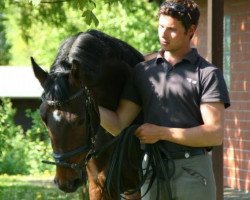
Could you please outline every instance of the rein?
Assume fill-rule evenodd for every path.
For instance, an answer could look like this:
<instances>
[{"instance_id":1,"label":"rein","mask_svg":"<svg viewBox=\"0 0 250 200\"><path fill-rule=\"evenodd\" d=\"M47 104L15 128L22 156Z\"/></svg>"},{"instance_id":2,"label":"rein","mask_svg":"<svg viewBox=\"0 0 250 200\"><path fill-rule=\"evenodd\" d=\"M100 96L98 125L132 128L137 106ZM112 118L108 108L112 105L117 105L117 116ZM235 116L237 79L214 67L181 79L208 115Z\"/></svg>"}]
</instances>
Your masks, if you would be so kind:
<instances>
[{"instance_id":1,"label":"rein","mask_svg":"<svg viewBox=\"0 0 250 200\"><path fill-rule=\"evenodd\" d=\"M57 166L61 166L69 168L76 170L81 170L82 168L85 164L85 162L83 163L82 161L78 163L70 163L63 161L73 156L75 156L85 152L89 151L90 147L90 146L85 145L87 146L80 147L74 150L64 153L53 153L53 155L52 155L55 161L49 161L43 160L42 162L46 164L56 165Z\"/></svg>"},{"instance_id":2,"label":"rein","mask_svg":"<svg viewBox=\"0 0 250 200\"><path fill-rule=\"evenodd\" d=\"M156 182L157 193L156 194L156 200L161 200L160 189L160 181L165 181L166 184L164 186L168 194L168 199L173 200L171 188L170 184L170 180L173 176L175 171L175 165L173 160L167 151L161 148L161 147L158 143L150 144L146 144L144 150L140 150L140 143L138 139L134 134L134 132L138 127L138 125L132 125L121 132L116 138L117 142L114 149L112 156L110 160L110 166L109 166L104 187L110 197L113 197L111 196L113 190L117 191L118 196L112 198L121 199L127 199L122 195L122 187L123 187L121 178L122 174L122 160L124 156L125 149L131 149L136 146L140 152L135 152L139 154L138 158L135 160L130 159L126 164L134 169L138 170L139 176L139 182L135 189L133 188L126 194L130 195L140 191L141 187L148 181L148 186L144 194L140 194L142 195L140 199L146 196L154 182ZM145 155L148 156L148 161L145 167L146 168L142 168L142 160ZM135 200L140 200L138 199L132 199Z\"/></svg>"}]
</instances>

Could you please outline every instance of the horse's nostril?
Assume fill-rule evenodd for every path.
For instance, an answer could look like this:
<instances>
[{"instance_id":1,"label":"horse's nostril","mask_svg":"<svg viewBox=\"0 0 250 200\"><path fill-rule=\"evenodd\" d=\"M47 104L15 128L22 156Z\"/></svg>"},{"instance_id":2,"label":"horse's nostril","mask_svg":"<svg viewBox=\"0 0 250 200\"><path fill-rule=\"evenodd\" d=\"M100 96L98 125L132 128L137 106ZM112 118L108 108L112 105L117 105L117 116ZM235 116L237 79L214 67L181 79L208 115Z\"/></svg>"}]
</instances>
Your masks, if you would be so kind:
<instances>
[{"instance_id":1,"label":"horse's nostril","mask_svg":"<svg viewBox=\"0 0 250 200\"><path fill-rule=\"evenodd\" d=\"M81 180L79 179L75 179L73 184L75 188L78 188L81 184Z\"/></svg>"}]
</instances>

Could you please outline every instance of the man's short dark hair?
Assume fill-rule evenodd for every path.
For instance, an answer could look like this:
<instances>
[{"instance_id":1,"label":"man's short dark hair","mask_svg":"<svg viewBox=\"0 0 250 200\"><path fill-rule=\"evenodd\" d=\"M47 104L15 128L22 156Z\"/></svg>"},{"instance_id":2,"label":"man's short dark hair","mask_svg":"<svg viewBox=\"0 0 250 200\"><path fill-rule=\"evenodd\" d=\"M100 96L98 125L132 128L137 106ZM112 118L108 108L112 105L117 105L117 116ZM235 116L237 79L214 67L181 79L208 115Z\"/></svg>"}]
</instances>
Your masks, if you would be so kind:
<instances>
[{"instance_id":1,"label":"man's short dark hair","mask_svg":"<svg viewBox=\"0 0 250 200\"><path fill-rule=\"evenodd\" d=\"M190 28L191 25L196 25L197 27L199 21L200 13L198 5L192 0L167 0L161 4L158 14L158 16L163 15L167 15L177 19L177 20L181 21L186 31Z\"/></svg>"}]
</instances>

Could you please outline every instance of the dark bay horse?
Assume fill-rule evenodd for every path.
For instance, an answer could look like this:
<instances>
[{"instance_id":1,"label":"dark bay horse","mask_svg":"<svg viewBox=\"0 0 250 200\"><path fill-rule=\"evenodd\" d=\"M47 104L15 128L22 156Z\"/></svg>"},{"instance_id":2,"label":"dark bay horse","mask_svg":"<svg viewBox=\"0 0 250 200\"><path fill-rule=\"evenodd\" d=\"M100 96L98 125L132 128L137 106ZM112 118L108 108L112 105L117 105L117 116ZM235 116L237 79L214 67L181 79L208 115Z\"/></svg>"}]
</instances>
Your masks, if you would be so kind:
<instances>
[{"instance_id":1,"label":"dark bay horse","mask_svg":"<svg viewBox=\"0 0 250 200\"><path fill-rule=\"evenodd\" d=\"M105 190L105 184L108 170L111 166L110 162L115 146L114 137L105 131L100 125L99 113L97 105L101 105L112 110L116 109L124 85L134 66L145 59L137 50L124 42L99 31L95 30L90 30L70 37L63 42L59 49L54 62L51 67L50 72L45 71L31 58L34 74L41 84L44 90L42 97L42 103L40 107L41 118L46 125L48 129L53 149L53 156L56 161L46 163L57 165L54 181L59 188L66 192L73 192L88 179L89 195L91 200L113 200L120 199L120 193L125 193L134 189L139 185L140 173L137 168L128 164L126 156L127 154L134 163L141 164L140 145L138 141L134 141L133 148L127 144L123 145L131 148L123 150L125 157L121 166L121 175L117 174L118 177L114 177L109 180L112 189ZM137 198L141 196L137 192L133 195L126 195L127 200L133 196ZM119 177L119 184L121 189L117 190L116 183L112 182Z\"/></svg>"}]
</instances>

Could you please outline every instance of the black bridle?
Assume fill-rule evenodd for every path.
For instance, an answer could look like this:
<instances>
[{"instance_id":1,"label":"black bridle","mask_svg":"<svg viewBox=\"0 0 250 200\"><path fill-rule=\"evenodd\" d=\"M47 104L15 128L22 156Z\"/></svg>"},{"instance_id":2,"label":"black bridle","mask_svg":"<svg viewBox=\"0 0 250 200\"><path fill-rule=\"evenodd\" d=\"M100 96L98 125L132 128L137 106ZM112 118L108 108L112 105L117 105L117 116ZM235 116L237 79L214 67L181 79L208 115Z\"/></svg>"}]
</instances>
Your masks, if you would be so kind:
<instances>
[{"instance_id":1,"label":"black bridle","mask_svg":"<svg viewBox=\"0 0 250 200\"><path fill-rule=\"evenodd\" d=\"M54 161L50 161L44 160L41 162L48 164L65 167L68 168L75 170L79 170L82 172L87 163L91 158L94 154L92 153L96 150L94 150L94 142L95 144L94 137L95 135L93 126L91 122L93 117L92 115L93 109L99 117L99 113L95 104L95 102L88 88L87 87L82 85L80 90L64 101L50 100L46 99L45 94L45 92L42 96L42 101L46 103L50 106L53 106L60 107L81 96L82 95L84 95L85 99L86 116L85 120L86 128L86 132L88 136L86 145L77 148L71 151L66 152L62 153L53 152L52 157L53 155ZM70 163L65 160L70 159L68 158L78 155L83 153L87 153L87 156L81 160L80 161L79 163Z\"/></svg>"},{"instance_id":2,"label":"black bridle","mask_svg":"<svg viewBox=\"0 0 250 200\"><path fill-rule=\"evenodd\" d=\"M87 144L86 146L80 147L71 151L64 153L53 153L53 155L52 155L55 161L48 161L44 160L41 162L48 164L70 168L76 170L82 170L82 169L85 165L85 160L82 160L78 163L69 163L65 161L67 159L74 156L78 155L82 153L87 152L91 149L90 148Z\"/></svg>"}]
</instances>

